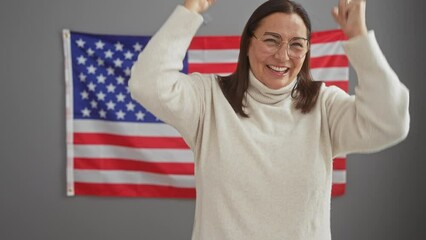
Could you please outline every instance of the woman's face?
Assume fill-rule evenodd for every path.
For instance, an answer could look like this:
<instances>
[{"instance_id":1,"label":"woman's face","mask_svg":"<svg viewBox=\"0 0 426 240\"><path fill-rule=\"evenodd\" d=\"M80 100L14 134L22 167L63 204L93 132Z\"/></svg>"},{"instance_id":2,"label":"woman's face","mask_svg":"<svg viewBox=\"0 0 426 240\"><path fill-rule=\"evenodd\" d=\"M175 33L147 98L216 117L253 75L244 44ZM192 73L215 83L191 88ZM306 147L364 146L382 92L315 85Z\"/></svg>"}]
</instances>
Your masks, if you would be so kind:
<instances>
[{"instance_id":1,"label":"woman's face","mask_svg":"<svg viewBox=\"0 0 426 240\"><path fill-rule=\"evenodd\" d=\"M286 86L296 78L302 67L305 57L298 58L289 58L288 53L288 41L297 37L307 38L307 29L301 17L296 14L274 13L261 20L258 27L254 33L256 37L251 37L248 50L248 54L250 67L255 77L265 85L272 89L278 89ZM272 53L266 49L265 43L260 40L265 34L278 36L284 41L283 45L274 53Z\"/></svg>"}]
</instances>

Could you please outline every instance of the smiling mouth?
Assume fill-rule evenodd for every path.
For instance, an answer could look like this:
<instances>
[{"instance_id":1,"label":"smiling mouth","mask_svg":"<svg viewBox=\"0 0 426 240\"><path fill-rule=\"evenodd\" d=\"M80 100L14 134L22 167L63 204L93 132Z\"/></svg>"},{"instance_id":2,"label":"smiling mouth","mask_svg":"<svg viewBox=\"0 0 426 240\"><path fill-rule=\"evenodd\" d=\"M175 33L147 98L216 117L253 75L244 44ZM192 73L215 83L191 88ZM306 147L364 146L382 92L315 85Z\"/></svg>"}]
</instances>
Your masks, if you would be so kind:
<instances>
[{"instance_id":1,"label":"smiling mouth","mask_svg":"<svg viewBox=\"0 0 426 240\"><path fill-rule=\"evenodd\" d=\"M280 67L271 65L267 65L268 68L275 72L279 73L284 74L288 73L289 69L288 67Z\"/></svg>"}]
</instances>

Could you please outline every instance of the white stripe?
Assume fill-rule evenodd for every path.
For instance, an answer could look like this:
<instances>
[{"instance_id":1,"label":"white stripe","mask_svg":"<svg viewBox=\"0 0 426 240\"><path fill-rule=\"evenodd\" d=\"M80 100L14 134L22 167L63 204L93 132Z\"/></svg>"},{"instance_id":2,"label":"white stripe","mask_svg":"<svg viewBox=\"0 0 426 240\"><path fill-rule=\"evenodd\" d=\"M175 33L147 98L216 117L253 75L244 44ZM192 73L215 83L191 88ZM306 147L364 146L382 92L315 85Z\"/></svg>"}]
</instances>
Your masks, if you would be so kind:
<instances>
[{"instance_id":1,"label":"white stripe","mask_svg":"<svg viewBox=\"0 0 426 240\"><path fill-rule=\"evenodd\" d=\"M345 80L347 81L349 77L349 71L348 67L337 67L333 68L319 68L311 69L311 73L314 80L321 81L339 81Z\"/></svg>"},{"instance_id":2,"label":"white stripe","mask_svg":"<svg viewBox=\"0 0 426 240\"><path fill-rule=\"evenodd\" d=\"M332 55L345 55L345 54L344 50L340 41L336 41L338 42L324 43L313 44L311 47L311 57L318 57Z\"/></svg>"},{"instance_id":3,"label":"white stripe","mask_svg":"<svg viewBox=\"0 0 426 240\"><path fill-rule=\"evenodd\" d=\"M346 183L346 170L333 170L332 177L332 181L333 183L342 184Z\"/></svg>"},{"instance_id":4,"label":"white stripe","mask_svg":"<svg viewBox=\"0 0 426 240\"><path fill-rule=\"evenodd\" d=\"M233 50L235 49L231 50L189 50L188 53L188 63L236 63L238 59L238 56L239 50Z\"/></svg>"},{"instance_id":5,"label":"white stripe","mask_svg":"<svg viewBox=\"0 0 426 240\"><path fill-rule=\"evenodd\" d=\"M72 66L71 47L70 41L71 37L69 29L63 29L62 33L63 39L64 58L65 78L65 91L66 117L66 151L67 157L66 173L67 185L67 196L75 196L74 185L74 178L73 171L74 167L73 144L73 92Z\"/></svg>"},{"instance_id":6,"label":"white stripe","mask_svg":"<svg viewBox=\"0 0 426 240\"><path fill-rule=\"evenodd\" d=\"M186 149L141 149L125 147L114 146L92 145L74 145L74 157L89 158L113 158L135 160L159 163L169 162L184 163L194 163L192 150Z\"/></svg>"},{"instance_id":7,"label":"white stripe","mask_svg":"<svg viewBox=\"0 0 426 240\"><path fill-rule=\"evenodd\" d=\"M178 187L187 188L194 188L195 184L194 175L169 175L148 173L144 172L122 171L112 171L108 170L104 171L96 170L75 170L74 173L76 182L96 183L117 184L144 184L157 185Z\"/></svg>"},{"instance_id":8,"label":"white stripe","mask_svg":"<svg viewBox=\"0 0 426 240\"><path fill-rule=\"evenodd\" d=\"M135 136L152 136L179 137L181 136L176 129L167 124L161 123L140 123L118 122L114 122L99 120L74 120L74 131L81 133L105 133L122 135Z\"/></svg>"},{"instance_id":9,"label":"white stripe","mask_svg":"<svg viewBox=\"0 0 426 240\"><path fill-rule=\"evenodd\" d=\"M239 49L232 49L230 50L188 50L188 63L201 63L205 64L210 63L237 63L238 59ZM337 42L313 44L311 47L311 57L317 57L333 55L345 55L344 50L340 41Z\"/></svg>"}]
</instances>

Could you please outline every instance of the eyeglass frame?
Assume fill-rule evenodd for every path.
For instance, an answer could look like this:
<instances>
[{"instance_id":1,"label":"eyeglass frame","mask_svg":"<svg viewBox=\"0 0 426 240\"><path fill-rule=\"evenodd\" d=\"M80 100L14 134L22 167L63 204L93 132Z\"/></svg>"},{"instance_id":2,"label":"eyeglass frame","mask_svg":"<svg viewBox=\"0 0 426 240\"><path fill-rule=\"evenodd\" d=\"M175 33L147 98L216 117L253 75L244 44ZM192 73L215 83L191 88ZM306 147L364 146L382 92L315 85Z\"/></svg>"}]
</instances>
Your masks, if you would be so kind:
<instances>
[{"instance_id":1,"label":"eyeglass frame","mask_svg":"<svg viewBox=\"0 0 426 240\"><path fill-rule=\"evenodd\" d=\"M309 39L301 37L294 37L292 38L288 41L283 40L283 39L280 34L273 32L266 32L261 36L270 35L274 37L279 37L281 40L280 44L277 46L277 50L272 54L275 54L281 49L285 42L287 43L287 56L290 58L296 59L300 59L304 57L310 50L309 45L310 47L310 44ZM289 43L296 39L301 39L306 41L307 43L307 49L305 53L299 57L290 56L290 47ZM260 39L253 33L250 35L255 38L257 40L261 42L263 43L261 44L266 44L265 42Z\"/></svg>"}]
</instances>

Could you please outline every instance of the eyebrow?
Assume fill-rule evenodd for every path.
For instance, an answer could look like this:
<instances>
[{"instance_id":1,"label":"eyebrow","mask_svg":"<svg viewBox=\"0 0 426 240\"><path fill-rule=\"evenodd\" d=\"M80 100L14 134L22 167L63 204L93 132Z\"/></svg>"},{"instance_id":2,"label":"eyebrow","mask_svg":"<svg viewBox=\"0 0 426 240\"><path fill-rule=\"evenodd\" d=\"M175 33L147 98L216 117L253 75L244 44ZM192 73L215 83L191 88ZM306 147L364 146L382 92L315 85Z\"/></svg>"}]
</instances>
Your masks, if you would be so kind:
<instances>
[{"instance_id":1,"label":"eyebrow","mask_svg":"<svg viewBox=\"0 0 426 240\"><path fill-rule=\"evenodd\" d=\"M283 39L281 35L275 32L265 32L264 35L270 35L278 38ZM294 37L289 40L299 39L308 40L307 38L303 37Z\"/></svg>"}]
</instances>

